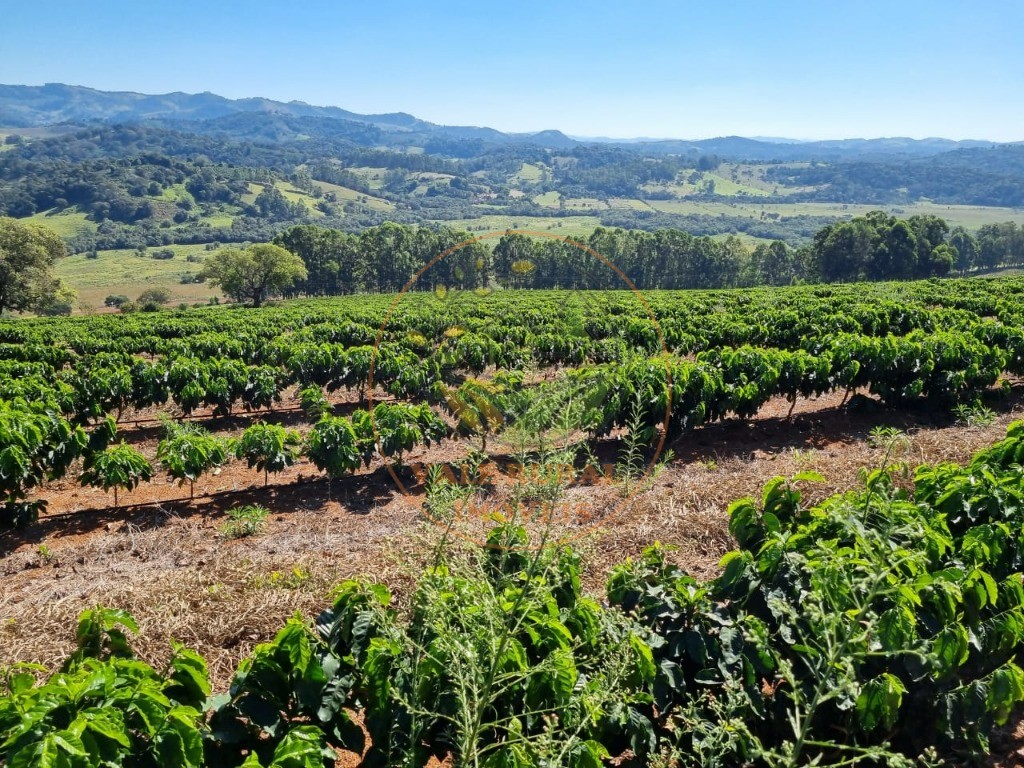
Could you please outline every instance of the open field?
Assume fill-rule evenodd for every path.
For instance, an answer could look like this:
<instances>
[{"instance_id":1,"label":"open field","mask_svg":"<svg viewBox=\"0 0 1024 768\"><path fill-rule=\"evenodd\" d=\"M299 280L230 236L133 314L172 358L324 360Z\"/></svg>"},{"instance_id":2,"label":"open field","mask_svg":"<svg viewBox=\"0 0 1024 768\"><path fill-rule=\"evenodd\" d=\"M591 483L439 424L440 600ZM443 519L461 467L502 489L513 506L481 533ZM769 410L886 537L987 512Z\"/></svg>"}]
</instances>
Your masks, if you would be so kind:
<instances>
[{"instance_id":1,"label":"open field","mask_svg":"<svg viewBox=\"0 0 1024 768\"><path fill-rule=\"evenodd\" d=\"M547 231L564 236L576 236L587 235L600 225L599 218L591 216L544 217L512 216L497 214L488 214L478 218L446 221L439 223L474 233L493 232L503 232L510 229L517 229Z\"/></svg>"},{"instance_id":2,"label":"open field","mask_svg":"<svg viewBox=\"0 0 1024 768\"><path fill-rule=\"evenodd\" d=\"M298 202L305 206L309 216L315 219L324 217L324 213L315 207L317 201L310 195L305 192L295 188L290 183L283 181L277 181L274 185L290 203Z\"/></svg>"},{"instance_id":3,"label":"open field","mask_svg":"<svg viewBox=\"0 0 1024 768\"><path fill-rule=\"evenodd\" d=\"M647 192L666 192L677 198L698 198L702 195L711 194L742 198L761 197L773 194L776 189L763 179L762 172L758 174L757 166L732 166L724 164L716 172L691 169L680 172L675 181L669 182L649 182L640 187Z\"/></svg>"},{"instance_id":4,"label":"open field","mask_svg":"<svg viewBox=\"0 0 1024 768\"><path fill-rule=\"evenodd\" d=\"M757 220L768 218L788 219L802 217L845 219L863 215L874 210L881 210L899 218L921 215L934 215L948 221L951 227L961 226L974 231L984 225L1011 221L1024 226L1024 209L977 206L949 206L922 202L908 205L860 205L833 203L761 203L754 200L753 195L730 202L707 201L696 198L673 200L643 200L635 198L561 198L558 192L549 192L534 198L535 203L553 209L561 207L573 211L592 211L596 213L612 209L650 210L682 215L691 215L741 217ZM494 220L496 214L483 217L489 221ZM567 223L571 217L557 217Z\"/></svg>"},{"instance_id":5,"label":"open field","mask_svg":"<svg viewBox=\"0 0 1024 768\"><path fill-rule=\"evenodd\" d=\"M610 206L606 200L595 198L565 198L564 203L564 209L578 211L596 211L607 210Z\"/></svg>"},{"instance_id":6,"label":"open field","mask_svg":"<svg viewBox=\"0 0 1024 768\"><path fill-rule=\"evenodd\" d=\"M169 186L162 190L161 194L157 196L149 196L153 199L172 203L184 200L194 201L191 194L187 190L184 183Z\"/></svg>"},{"instance_id":7,"label":"open field","mask_svg":"<svg viewBox=\"0 0 1024 768\"><path fill-rule=\"evenodd\" d=\"M632 198L609 198L607 201L608 207L613 209L616 208L643 211L648 211L653 210L646 201Z\"/></svg>"},{"instance_id":8,"label":"open field","mask_svg":"<svg viewBox=\"0 0 1024 768\"><path fill-rule=\"evenodd\" d=\"M750 197L767 196L769 192L758 186L749 185L743 182L741 176L734 179L719 172L717 173L704 173L704 183L713 182L715 194L731 196L745 196Z\"/></svg>"},{"instance_id":9,"label":"open field","mask_svg":"<svg viewBox=\"0 0 1024 768\"><path fill-rule=\"evenodd\" d=\"M387 168L359 167L352 167L347 169L363 177L367 185L372 190L383 188L385 176L387 172Z\"/></svg>"},{"instance_id":10,"label":"open field","mask_svg":"<svg viewBox=\"0 0 1024 768\"><path fill-rule=\"evenodd\" d=\"M526 184L531 184L539 182L543 179L544 174L544 170L540 165L529 163L523 163L517 172L509 176L509 184L515 184L519 183Z\"/></svg>"},{"instance_id":11,"label":"open field","mask_svg":"<svg viewBox=\"0 0 1024 768\"><path fill-rule=\"evenodd\" d=\"M50 229L63 238L69 238L82 233L92 233L96 231L97 224L87 219L84 213L67 211L59 212L41 212L29 217L25 221L41 225Z\"/></svg>"},{"instance_id":12,"label":"open field","mask_svg":"<svg viewBox=\"0 0 1024 768\"><path fill-rule=\"evenodd\" d=\"M97 259L90 259L84 254L73 255L60 260L57 265L56 274L78 292L80 305L102 310L105 297L112 294L123 294L134 300L141 292L151 288L164 288L170 292L173 303L206 303L211 297L220 296L219 290L204 284L181 284L182 276L198 273L203 263L191 263L186 260L190 256L203 260L209 253L203 245L174 245L163 247L172 249L176 254L174 259L160 260L150 257L153 251L162 249L150 248L145 256L139 256L131 249L100 251Z\"/></svg>"},{"instance_id":13,"label":"open field","mask_svg":"<svg viewBox=\"0 0 1024 768\"><path fill-rule=\"evenodd\" d=\"M534 196L533 200L536 204L547 207L558 208L561 197L560 193L556 191L550 191Z\"/></svg>"},{"instance_id":14,"label":"open field","mask_svg":"<svg viewBox=\"0 0 1024 768\"><path fill-rule=\"evenodd\" d=\"M326 192L333 192L340 203L354 202L372 210L387 211L394 209L394 204L387 200L371 195L367 195L349 188L321 181L315 181L316 185L321 187Z\"/></svg>"},{"instance_id":15,"label":"open field","mask_svg":"<svg viewBox=\"0 0 1024 768\"><path fill-rule=\"evenodd\" d=\"M8 135L16 135L24 137L28 139L42 139L55 137L74 132L77 128L72 125L42 125L40 126L18 126L14 127L0 126L0 142L4 141Z\"/></svg>"},{"instance_id":16,"label":"open field","mask_svg":"<svg viewBox=\"0 0 1024 768\"><path fill-rule=\"evenodd\" d=\"M948 221L952 227L959 225L972 230L986 224L1009 221L1024 225L1024 210L1007 208L972 206L952 206L923 203L904 205L861 205L830 203L794 203L790 204L743 202L727 203L692 200L667 201L661 200L645 201L652 208L670 213L741 216L760 218L764 215L777 215L781 217L804 216L846 218L863 215L873 210L883 210L892 215L903 218L915 215L935 215Z\"/></svg>"},{"instance_id":17,"label":"open field","mask_svg":"<svg viewBox=\"0 0 1024 768\"><path fill-rule=\"evenodd\" d=\"M715 172L717 176L742 185L742 189L749 194L759 191L775 195L789 195L812 190L812 187L792 187L782 186L766 178L766 172L772 168L787 168L806 167L807 163L760 164L738 163L722 163Z\"/></svg>"}]
</instances>

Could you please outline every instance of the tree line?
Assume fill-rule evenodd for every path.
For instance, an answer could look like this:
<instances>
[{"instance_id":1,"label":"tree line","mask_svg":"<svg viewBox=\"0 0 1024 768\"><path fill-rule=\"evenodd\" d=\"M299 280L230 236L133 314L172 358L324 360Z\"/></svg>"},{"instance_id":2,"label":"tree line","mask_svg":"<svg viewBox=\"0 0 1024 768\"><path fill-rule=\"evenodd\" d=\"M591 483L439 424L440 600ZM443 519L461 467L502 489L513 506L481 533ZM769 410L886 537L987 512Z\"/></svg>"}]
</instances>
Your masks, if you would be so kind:
<instances>
[{"instance_id":1,"label":"tree line","mask_svg":"<svg viewBox=\"0 0 1024 768\"><path fill-rule=\"evenodd\" d=\"M735 235L717 239L676 229L660 229L652 232L598 227L586 238L538 238L510 231L495 242L475 239L470 233L443 226L418 226L388 222L354 233L307 224L294 225L274 237L272 244L222 251L211 257L201 276L221 285L230 297L259 304L273 296L319 296L416 290L507 288L562 289L613 289L625 287L624 277L639 289L704 289L804 283L920 279L1024 265L1024 229L1012 221L985 225L974 234L932 215L898 219L877 210L861 217L821 227L809 245L794 249L781 241L762 242L751 248ZM0 310L66 314L73 310L74 293L53 277L53 265L67 252L63 242L44 228L0 217Z\"/></svg>"},{"instance_id":2,"label":"tree line","mask_svg":"<svg viewBox=\"0 0 1024 768\"><path fill-rule=\"evenodd\" d=\"M308 275L288 289L292 294L323 295L400 291L419 273L413 290L433 290L439 287L473 289L497 285L510 288L605 289L623 287L623 278L603 261L608 261L640 289L728 288L808 282L844 282L938 277L1024 263L1024 229L1011 222L986 225L974 234L932 215L898 219L879 211L821 228L809 245L794 249L779 240L750 246L734 235L719 239L672 229L649 231L601 228L580 239L540 238L510 232L495 241L474 241L472 234L445 227L410 226L391 222L355 234L311 225L293 226L276 237L273 242L303 259Z\"/></svg>"}]
</instances>

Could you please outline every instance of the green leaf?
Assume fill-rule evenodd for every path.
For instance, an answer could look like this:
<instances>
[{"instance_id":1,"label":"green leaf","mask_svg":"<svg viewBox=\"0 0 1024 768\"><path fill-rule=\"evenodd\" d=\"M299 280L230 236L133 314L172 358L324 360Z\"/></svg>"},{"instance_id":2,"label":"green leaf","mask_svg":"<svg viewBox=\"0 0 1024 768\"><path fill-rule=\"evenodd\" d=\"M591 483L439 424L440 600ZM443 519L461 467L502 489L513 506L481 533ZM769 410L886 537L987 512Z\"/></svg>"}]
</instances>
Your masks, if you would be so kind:
<instances>
[{"instance_id":1,"label":"green leaf","mask_svg":"<svg viewBox=\"0 0 1024 768\"><path fill-rule=\"evenodd\" d=\"M907 691L900 679L889 673L884 673L865 684L857 698L855 708L859 723L865 731L870 731L881 725L888 729L893 726L898 716L903 694Z\"/></svg>"},{"instance_id":2,"label":"green leaf","mask_svg":"<svg viewBox=\"0 0 1024 768\"><path fill-rule=\"evenodd\" d=\"M966 662L969 654L969 640L968 633L965 627L959 624L955 624L946 627L937 634L932 645L932 654L938 677L942 677L953 672Z\"/></svg>"},{"instance_id":3,"label":"green leaf","mask_svg":"<svg viewBox=\"0 0 1024 768\"><path fill-rule=\"evenodd\" d=\"M59 731L52 734L52 738L57 747L66 754L76 757L88 758L89 757L80 738L68 731Z\"/></svg>"},{"instance_id":4,"label":"green leaf","mask_svg":"<svg viewBox=\"0 0 1024 768\"><path fill-rule=\"evenodd\" d=\"M334 753L326 747L322 733L318 728L311 726L299 726L288 732L278 745L274 752L273 759L269 768L322 768L325 763L325 758L334 761Z\"/></svg>"},{"instance_id":5,"label":"green leaf","mask_svg":"<svg viewBox=\"0 0 1024 768\"><path fill-rule=\"evenodd\" d=\"M992 673L987 698L988 709L993 713L996 724L1001 725L1007 721L1015 706L1024 700L1024 671L1011 662Z\"/></svg>"},{"instance_id":6,"label":"green leaf","mask_svg":"<svg viewBox=\"0 0 1024 768\"><path fill-rule=\"evenodd\" d=\"M647 683L653 682L657 673L657 669L651 648L641 638L634 634L629 634L629 642L635 654L636 668L640 681Z\"/></svg>"},{"instance_id":7,"label":"green leaf","mask_svg":"<svg viewBox=\"0 0 1024 768\"><path fill-rule=\"evenodd\" d=\"M97 710L85 719L85 728L92 732L125 748L130 748L131 744L125 731L123 722L113 719L112 715Z\"/></svg>"},{"instance_id":8,"label":"green leaf","mask_svg":"<svg viewBox=\"0 0 1024 768\"><path fill-rule=\"evenodd\" d=\"M482 764L483 768L534 768L536 763L527 752L523 744L519 743L510 743L501 746L487 755ZM570 765L573 765L570 758Z\"/></svg>"},{"instance_id":9,"label":"green leaf","mask_svg":"<svg viewBox=\"0 0 1024 768\"><path fill-rule=\"evenodd\" d=\"M883 649L889 652L896 652L907 650L916 638L915 626L916 622L914 612L905 605L901 604L884 612L879 616L878 635Z\"/></svg>"}]
</instances>

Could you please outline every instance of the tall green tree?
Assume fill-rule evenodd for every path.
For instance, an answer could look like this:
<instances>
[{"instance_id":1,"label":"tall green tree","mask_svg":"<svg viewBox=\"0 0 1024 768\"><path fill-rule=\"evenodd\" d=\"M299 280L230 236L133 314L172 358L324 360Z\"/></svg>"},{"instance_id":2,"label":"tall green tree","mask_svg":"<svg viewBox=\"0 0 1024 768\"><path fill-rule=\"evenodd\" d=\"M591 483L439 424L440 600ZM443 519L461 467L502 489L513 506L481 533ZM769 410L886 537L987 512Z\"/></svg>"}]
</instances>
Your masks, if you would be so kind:
<instances>
[{"instance_id":1,"label":"tall green tree","mask_svg":"<svg viewBox=\"0 0 1024 768\"><path fill-rule=\"evenodd\" d=\"M12 218L0 217L0 315L5 311L42 311L59 300L66 303L68 289L54 276L53 269L57 260L67 254L62 239L48 229L32 224L24 224Z\"/></svg>"},{"instance_id":2,"label":"tall green tree","mask_svg":"<svg viewBox=\"0 0 1024 768\"><path fill-rule=\"evenodd\" d=\"M885 233L880 244L875 250L869 275L873 279L903 279L911 277L916 271L918 264L918 239L911 227L906 221L899 220L893 223Z\"/></svg>"},{"instance_id":3,"label":"tall green tree","mask_svg":"<svg viewBox=\"0 0 1024 768\"><path fill-rule=\"evenodd\" d=\"M1006 262L1008 253L1007 240L1000 224L988 224L981 227L978 231L977 239L978 247L978 266L987 269L993 269Z\"/></svg>"},{"instance_id":4,"label":"tall green tree","mask_svg":"<svg viewBox=\"0 0 1024 768\"><path fill-rule=\"evenodd\" d=\"M916 277L926 278L933 274L933 260L932 253L939 246L945 244L949 231L949 226L945 220L933 215L917 215L909 217L906 221L913 231L917 240L918 260Z\"/></svg>"},{"instance_id":5,"label":"tall green tree","mask_svg":"<svg viewBox=\"0 0 1024 768\"><path fill-rule=\"evenodd\" d=\"M864 277L868 265L874 255L877 232L869 221L860 218L823 228L814 238L814 264L818 278L826 282L840 282L855 281Z\"/></svg>"},{"instance_id":6,"label":"tall green tree","mask_svg":"<svg viewBox=\"0 0 1024 768\"><path fill-rule=\"evenodd\" d=\"M932 276L945 276L952 270L957 258L957 253L955 248L947 243L943 243L934 248L931 253L930 258L929 270L928 274Z\"/></svg>"},{"instance_id":7,"label":"tall green tree","mask_svg":"<svg viewBox=\"0 0 1024 768\"><path fill-rule=\"evenodd\" d=\"M358 238L354 235L313 225L297 225L286 230L278 235L273 242L301 258L307 269L307 277L295 283L294 290L309 295L332 295L352 293L358 289L354 278L358 257Z\"/></svg>"},{"instance_id":8,"label":"tall green tree","mask_svg":"<svg viewBox=\"0 0 1024 768\"><path fill-rule=\"evenodd\" d=\"M955 268L963 275L977 264L978 254L978 246L976 238L962 226L957 226L950 232L949 243L956 251Z\"/></svg>"},{"instance_id":9,"label":"tall green tree","mask_svg":"<svg viewBox=\"0 0 1024 768\"><path fill-rule=\"evenodd\" d=\"M392 222L386 222L382 225L367 230L360 235L360 248L363 256L356 277L369 291L396 292L402 289L421 266L413 253L413 237L411 228Z\"/></svg>"},{"instance_id":10,"label":"tall green tree","mask_svg":"<svg viewBox=\"0 0 1024 768\"><path fill-rule=\"evenodd\" d=\"M784 242L776 240L769 243L760 243L751 254L745 282L751 285L787 285L797 276L798 271L794 253Z\"/></svg>"},{"instance_id":11,"label":"tall green tree","mask_svg":"<svg viewBox=\"0 0 1024 768\"><path fill-rule=\"evenodd\" d=\"M493 258L495 277L502 286L508 287L517 281L517 276L512 269L512 265L520 261L536 262L535 247L534 241L526 235L509 233L501 237L494 249Z\"/></svg>"},{"instance_id":12,"label":"tall green tree","mask_svg":"<svg viewBox=\"0 0 1024 768\"><path fill-rule=\"evenodd\" d=\"M307 278L307 270L301 258L279 246L271 244L258 244L243 250L233 249L224 249L211 256L205 263L200 275L223 289L225 293L237 301L250 301L257 308L269 297L279 295L298 281Z\"/></svg>"}]
</instances>

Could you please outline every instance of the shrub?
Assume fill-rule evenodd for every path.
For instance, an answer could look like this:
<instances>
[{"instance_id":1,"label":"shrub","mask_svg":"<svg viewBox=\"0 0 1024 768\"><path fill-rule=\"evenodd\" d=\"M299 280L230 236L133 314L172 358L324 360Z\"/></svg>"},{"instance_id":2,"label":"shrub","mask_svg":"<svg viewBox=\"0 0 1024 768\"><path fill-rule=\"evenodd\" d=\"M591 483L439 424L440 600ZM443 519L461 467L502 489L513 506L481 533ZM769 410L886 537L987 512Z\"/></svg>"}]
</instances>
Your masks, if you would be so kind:
<instances>
[{"instance_id":1,"label":"shrub","mask_svg":"<svg viewBox=\"0 0 1024 768\"><path fill-rule=\"evenodd\" d=\"M137 300L139 304L144 306L154 304L158 307L166 303L170 300L170 294L168 290L163 288L151 288L142 292L139 296Z\"/></svg>"},{"instance_id":2,"label":"shrub","mask_svg":"<svg viewBox=\"0 0 1024 768\"><path fill-rule=\"evenodd\" d=\"M114 506L118 506L118 489L132 490L141 482L150 480L152 476L152 468L148 460L139 452L122 441L119 445L108 447L101 452L87 456L81 478L81 484L102 488L106 493L112 488L114 492Z\"/></svg>"},{"instance_id":3,"label":"shrub","mask_svg":"<svg viewBox=\"0 0 1024 768\"><path fill-rule=\"evenodd\" d=\"M34 678L44 668L26 664L8 671L0 686L4 693L0 698L0 764L14 766L174 765L183 768L200 768L204 765L203 712L210 690L206 662L197 654L173 642L171 657L160 672L134 656L124 630L137 631L137 624L123 611L99 609L84 612L79 619L76 651L66 660L63 669L39 685Z\"/></svg>"},{"instance_id":4,"label":"shrub","mask_svg":"<svg viewBox=\"0 0 1024 768\"><path fill-rule=\"evenodd\" d=\"M300 435L293 430L288 430L279 425L268 424L260 422L254 424L245 430L235 446L235 450L237 458L246 460L249 467L263 471L265 476L265 486L269 483L269 472L278 473L295 463L299 455L302 442Z\"/></svg>"},{"instance_id":5,"label":"shrub","mask_svg":"<svg viewBox=\"0 0 1024 768\"><path fill-rule=\"evenodd\" d=\"M330 414L331 410L331 406L320 387L316 386L309 386L301 390L299 397L301 407L308 418L314 421L318 421L324 416Z\"/></svg>"},{"instance_id":6,"label":"shrub","mask_svg":"<svg viewBox=\"0 0 1024 768\"><path fill-rule=\"evenodd\" d=\"M227 515L229 519L219 529L221 535L225 538L232 539L242 538L262 533L269 511L260 505L246 505L241 507L234 508L228 511Z\"/></svg>"},{"instance_id":7,"label":"shrub","mask_svg":"<svg viewBox=\"0 0 1024 768\"><path fill-rule=\"evenodd\" d=\"M104 300L104 305L108 307L120 307L130 301L130 300L126 295L108 295Z\"/></svg>"},{"instance_id":8,"label":"shrub","mask_svg":"<svg viewBox=\"0 0 1024 768\"><path fill-rule=\"evenodd\" d=\"M194 482L204 473L226 463L230 446L228 442L215 437L198 425L164 420L166 436L158 445L157 457L168 473L182 485L187 481L190 486L190 499L194 499Z\"/></svg>"}]
</instances>

